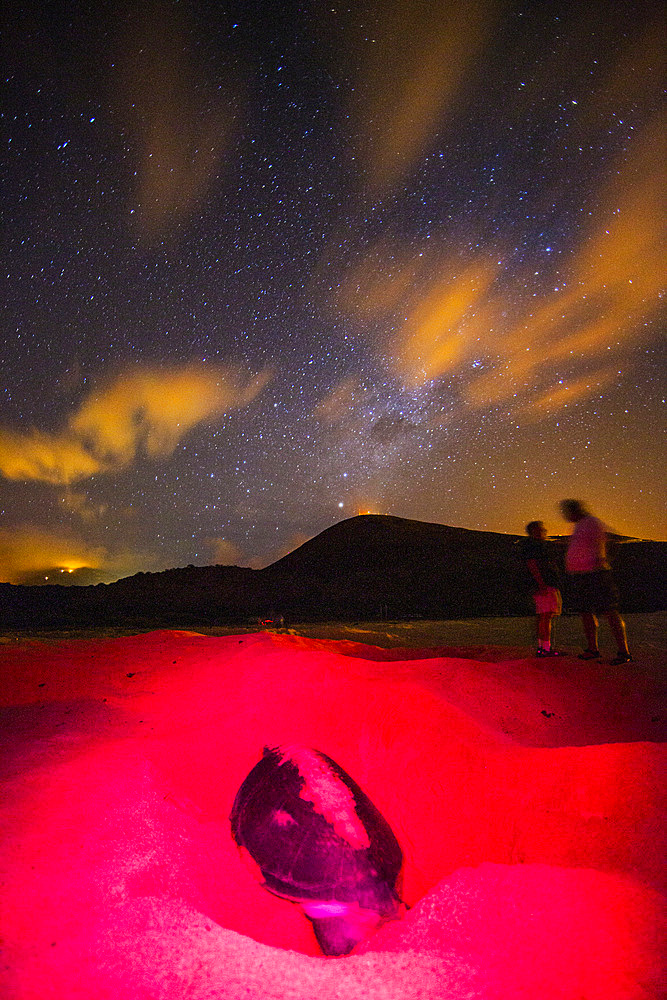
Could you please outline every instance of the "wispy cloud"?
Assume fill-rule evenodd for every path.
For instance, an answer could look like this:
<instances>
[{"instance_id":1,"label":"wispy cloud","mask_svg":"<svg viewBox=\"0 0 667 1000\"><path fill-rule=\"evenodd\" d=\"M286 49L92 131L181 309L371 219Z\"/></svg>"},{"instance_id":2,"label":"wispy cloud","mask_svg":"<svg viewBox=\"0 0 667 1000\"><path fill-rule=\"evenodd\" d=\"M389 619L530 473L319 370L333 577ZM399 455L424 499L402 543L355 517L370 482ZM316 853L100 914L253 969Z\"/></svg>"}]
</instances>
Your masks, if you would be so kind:
<instances>
[{"instance_id":1,"label":"wispy cloud","mask_svg":"<svg viewBox=\"0 0 667 1000\"><path fill-rule=\"evenodd\" d=\"M93 474L113 471L129 466L141 453L154 460L170 455L184 436L196 425L251 402L272 377L268 370L247 381L230 369L198 365L136 371L122 375L103 388L87 396L62 431L52 434L33 429L24 432L0 427L0 474L9 479L39 480L53 484L68 484L88 478Z\"/></svg>"},{"instance_id":2,"label":"wispy cloud","mask_svg":"<svg viewBox=\"0 0 667 1000\"><path fill-rule=\"evenodd\" d=\"M85 492L74 490L68 486L64 491L61 498L63 508L67 511L77 515L83 522L94 523L106 515L109 510L109 504L89 497ZM132 508L125 507L122 513L124 518L132 516Z\"/></svg>"},{"instance_id":3,"label":"wispy cloud","mask_svg":"<svg viewBox=\"0 0 667 1000\"><path fill-rule=\"evenodd\" d=\"M383 191L393 186L412 169L451 110L471 68L476 65L496 19L500 5L492 0L462 0L441 4L392 0L381 5L381 15L370 31L365 26L362 39L351 32L346 39L346 45L356 52L362 68L355 85L351 119L356 124L355 135L359 146L358 161L369 187L375 191Z\"/></svg>"},{"instance_id":4,"label":"wispy cloud","mask_svg":"<svg viewBox=\"0 0 667 1000\"><path fill-rule=\"evenodd\" d=\"M385 241L371 250L365 261L348 273L337 295L337 304L367 330L374 344L406 388L414 388L446 376L456 377L461 398L472 407L487 408L501 405L536 414L553 412L558 401L585 399L587 384L591 395L610 382L609 372L644 338L656 335L652 322L660 313L667 262L662 230L664 177L664 143L659 122L637 137L632 156L617 167L612 180L602 187L596 205L552 288L540 291L537 298L528 293L520 278L509 279L503 267L502 241L471 259L463 245L444 253L436 247L418 254ZM345 384L321 407L324 412L345 406ZM549 407L534 401L549 398ZM560 391L565 382L571 386L567 393Z\"/></svg>"},{"instance_id":5,"label":"wispy cloud","mask_svg":"<svg viewBox=\"0 0 667 1000\"><path fill-rule=\"evenodd\" d=\"M239 91L238 81L229 74L226 87L214 86L207 78L207 68L198 57L195 41L196 34L186 14L176 5L167 6L152 2L127 10L118 44L112 86L112 98L119 124L130 139L135 157L132 214L140 236L151 241L173 229L199 206L222 168L225 154L229 149Z\"/></svg>"},{"instance_id":6,"label":"wispy cloud","mask_svg":"<svg viewBox=\"0 0 667 1000\"><path fill-rule=\"evenodd\" d=\"M449 265L442 267L445 277L434 282L411 310L394 343L392 352L397 372L406 383L421 384L456 370L464 358L474 352L480 337L488 334L486 306L490 287L496 276L498 267L489 263L479 263L464 269L463 274L452 277Z\"/></svg>"},{"instance_id":7,"label":"wispy cloud","mask_svg":"<svg viewBox=\"0 0 667 1000\"><path fill-rule=\"evenodd\" d=\"M599 370L591 374L568 380L562 380L558 385L538 393L520 408L519 412L524 422L532 420L537 421L579 401L600 393L618 377L616 369L611 368L604 370Z\"/></svg>"},{"instance_id":8,"label":"wispy cloud","mask_svg":"<svg viewBox=\"0 0 667 1000\"><path fill-rule=\"evenodd\" d=\"M212 554L213 563L220 565L231 565L242 566L246 564L246 557L241 548L231 541L227 539L219 537L212 537L205 540Z\"/></svg>"},{"instance_id":9,"label":"wispy cloud","mask_svg":"<svg viewBox=\"0 0 667 1000\"><path fill-rule=\"evenodd\" d=\"M101 463L95 456L87 452L77 438L68 432L57 434L49 434L33 429L20 433L6 428L0 428L0 472L5 478L19 480L39 480L54 484L64 484L87 478L101 470Z\"/></svg>"},{"instance_id":10,"label":"wispy cloud","mask_svg":"<svg viewBox=\"0 0 667 1000\"><path fill-rule=\"evenodd\" d=\"M338 425L356 412L358 398L363 395L363 389L359 380L353 376L343 380L331 389L317 404L314 410L313 416L327 425Z\"/></svg>"},{"instance_id":11,"label":"wispy cloud","mask_svg":"<svg viewBox=\"0 0 667 1000\"><path fill-rule=\"evenodd\" d=\"M648 335L646 323L658 314L661 305L667 261L662 229L663 158L656 154L664 145L658 126L651 126L639 142L634 155L602 193L598 209L580 243L564 285L542 299L540 307L522 315L513 326L493 341L493 347L502 360L493 369L469 383L467 398L472 405L486 406L506 402L535 390L556 391L562 380L561 368L579 367L598 363L601 355L611 351L613 358ZM592 393L596 381L590 378Z\"/></svg>"}]
</instances>

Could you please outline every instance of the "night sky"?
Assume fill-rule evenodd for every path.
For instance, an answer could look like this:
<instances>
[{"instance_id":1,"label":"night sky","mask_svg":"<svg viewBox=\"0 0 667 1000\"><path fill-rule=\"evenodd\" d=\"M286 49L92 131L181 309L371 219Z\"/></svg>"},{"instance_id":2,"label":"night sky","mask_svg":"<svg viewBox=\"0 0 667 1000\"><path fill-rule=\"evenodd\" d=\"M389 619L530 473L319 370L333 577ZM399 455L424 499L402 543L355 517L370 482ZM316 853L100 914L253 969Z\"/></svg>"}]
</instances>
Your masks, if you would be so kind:
<instances>
[{"instance_id":1,"label":"night sky","mask_svg":"<svg viewBox=\"0 0 667 1000\"><path fill-rule=\"evenodd\" d=\"M663 448L663 131L661 118L664 30L657 3L426 2L233 3L17 4L4 38L0 410L0 580L15 582L109 581L142 570L216 563L262 566L342 518L369 511L474 528L521 533L527 520L542 518L552 534L569 530L555 508L562 497L583 498L615 530L634 537L665 538Z\"/></svg>"}]
</instances>

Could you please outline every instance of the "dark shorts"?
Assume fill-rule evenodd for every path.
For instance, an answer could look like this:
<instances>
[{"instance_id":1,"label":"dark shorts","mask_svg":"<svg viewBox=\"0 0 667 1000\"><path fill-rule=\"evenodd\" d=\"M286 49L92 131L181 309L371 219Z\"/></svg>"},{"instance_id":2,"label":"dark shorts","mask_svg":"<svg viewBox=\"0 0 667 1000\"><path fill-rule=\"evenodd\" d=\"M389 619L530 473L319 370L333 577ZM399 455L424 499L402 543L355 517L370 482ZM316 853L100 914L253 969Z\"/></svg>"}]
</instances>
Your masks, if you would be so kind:
<instances>
[{"instance_id":1,"label":"dark shorts","mask_svg":"<svg viewBox=\"0 0 667 1000\"><path fill-rule=\"evenodd\" d=\"M589 573L578 573L568 576L569 588L569 603L571 610L580 613L605 613L618 610L619 602L619 594L610 570L601 570Z\"/></svg>"}]
</instances>

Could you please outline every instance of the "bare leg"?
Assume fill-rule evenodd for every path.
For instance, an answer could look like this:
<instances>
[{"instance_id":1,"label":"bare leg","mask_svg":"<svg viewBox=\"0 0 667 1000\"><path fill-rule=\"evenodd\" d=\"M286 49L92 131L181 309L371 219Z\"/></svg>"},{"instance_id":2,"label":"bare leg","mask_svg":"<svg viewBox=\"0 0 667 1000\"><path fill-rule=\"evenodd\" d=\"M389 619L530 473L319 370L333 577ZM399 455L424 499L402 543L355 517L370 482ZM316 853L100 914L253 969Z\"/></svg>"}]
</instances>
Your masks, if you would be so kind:
<instances>
[{"instance_id":1,"label":"bare leg","mask_svg":"<svg viewBox=\"0 0 667 1000\"><path fill-rule=\"evenodd\" d=\"M629 655L625 624L618 611L613 610L607 614L607 619L613 635L617 643L619 655Z\"/></svg>"},{"instance_id":2,"label":"bare leg","mask_svg":"<svg viewBox=\"0 0 667 1000\"><path fill-rule=\"evenodd\" d=\"M591 651L598 651L597 639L598 621L595 615L591 613L582 613L581 618L587 642L587 649Z\"/></svg>"},{"instance_id":3,"label":"bare leg","mask_svg":"<svg viewBox=\"0 0 667 1000\"><path fill-rule=\"evenodd\" d=\"M548 612L538 615L538 641L550 641L551 633L552 614Z\"/></svg>"}]
</instances>

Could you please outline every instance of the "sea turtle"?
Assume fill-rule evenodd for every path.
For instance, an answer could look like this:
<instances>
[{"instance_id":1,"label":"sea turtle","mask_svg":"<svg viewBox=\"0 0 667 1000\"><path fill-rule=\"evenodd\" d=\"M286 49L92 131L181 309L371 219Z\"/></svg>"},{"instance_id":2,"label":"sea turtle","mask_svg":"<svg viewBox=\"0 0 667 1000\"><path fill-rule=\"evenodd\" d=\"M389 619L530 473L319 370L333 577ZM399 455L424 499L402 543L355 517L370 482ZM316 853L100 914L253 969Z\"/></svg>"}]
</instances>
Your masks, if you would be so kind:
<instances>
[{"instance_id":1,"label":"sea turtle","mask_svg":"<svg viewBox=\"0 0 667 1000\"><path fill-rule=\"evenodd\" d=\"M247 776L236 795L230 818L233 838L261 884L269 891L298 904L311 921L321 949L325 955L344 955L385 921L400 918L405 908L396 890L403 859L401 849L387 821L350 776L327 755L303 745L289 745L264 749L262 758Z\"/></svg>"}]
</instances>

